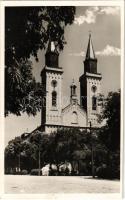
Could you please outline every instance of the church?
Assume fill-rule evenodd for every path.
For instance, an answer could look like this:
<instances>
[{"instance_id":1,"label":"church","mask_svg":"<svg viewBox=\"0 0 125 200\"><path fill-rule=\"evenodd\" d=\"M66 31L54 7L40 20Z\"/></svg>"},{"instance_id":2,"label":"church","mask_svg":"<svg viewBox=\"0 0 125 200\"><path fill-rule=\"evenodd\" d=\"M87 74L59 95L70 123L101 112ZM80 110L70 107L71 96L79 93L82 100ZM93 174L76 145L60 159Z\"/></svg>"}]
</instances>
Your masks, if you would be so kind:
<instances>
[{"instance_id":1,"label":"church","mask_svg":"<svg viewBox=\"0 0 125 200\"><path fill-rule=\"evenodd\" d=\"M80 91L80 105L78 102L77 91L77 87L74 81L69 85L70 89L70 95L69 93L70 100L70 104L65 107L62 106L62 96L64 95L62 92L63 81L62 76L64 72L63 70L59 65L59 54L55 45L54 41L50 41L45 55L45 66L41 73L41 80L46 92L46 96L42 102L41 121L41 130L49 134L50 133L55 131L60 128L75 128L84 129L90 126L90 121L93 128L94 127L99 127L100 125L98 122L98 115L100 114L102 106L98 98L101 92L101 81L102 77L100 73L98 73L97 68L97 59L94 50L92 41L91 34L89 34L89 39L85 58L84 63L84 69L83 74L79 77Z\"/></svg>"}]
</instances>

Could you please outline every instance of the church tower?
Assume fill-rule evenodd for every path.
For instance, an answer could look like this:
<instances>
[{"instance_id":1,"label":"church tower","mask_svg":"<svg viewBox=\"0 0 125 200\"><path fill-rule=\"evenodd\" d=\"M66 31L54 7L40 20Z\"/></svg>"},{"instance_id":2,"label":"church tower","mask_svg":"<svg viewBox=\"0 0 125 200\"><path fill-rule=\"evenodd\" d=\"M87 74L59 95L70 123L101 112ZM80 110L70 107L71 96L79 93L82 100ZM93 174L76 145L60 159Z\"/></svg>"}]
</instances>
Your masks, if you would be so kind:
<instances>
[{"instance_id":1,"label":"church tower","mask_svg":"<svg viewBox=\"0 0 125 200\"><path fill-rule=\"evenodd\" d=\"M42 130L46 132L46 133L50 133L54 131L55 127L56 127L61 124L61 113L62 105L61 101L62 97L62 76L63 72L62 68L59 67L59 61L58 63L59 58L59 54L56 48L54 41L49 41L48 48L45 55L45 66L41 73L42 85L43 85L46 92L46 97L42 99L42 103L41 124Z\"/></svg>"},{"instance_id":2,"label":"church tower","mask_svg":"<svg viewBox=\"0 0 125 200\"><path fill-rule=\"evenodd\" d=\"M97 120L97 116L100 112L101 110L100 106L98 102L98 97L101 91L101 81L102 77L100 73L97 72L97 59L95 56L95 54L92 42L91 35L92 34L89 34L89 38L87 50L86 55L84 62L84 74L80 77L79 82L80 80L80 105L86 110L87 116L88 126L90 121L92 124L92 126L97 126L98 124Z\"/></svg>"},{"instance_id":3,"label":"church tower","mask_svg":"<svg viewBox=\"0 0 125 200\"><path fill-rule=\"evenodd\" d=\"M77 86L76 85L74 81L74 78L73 81L70 87L71 90L70 101L71 104L75 104L79 102L78 101L76 91Z\"/></svg>"}]
</instances>

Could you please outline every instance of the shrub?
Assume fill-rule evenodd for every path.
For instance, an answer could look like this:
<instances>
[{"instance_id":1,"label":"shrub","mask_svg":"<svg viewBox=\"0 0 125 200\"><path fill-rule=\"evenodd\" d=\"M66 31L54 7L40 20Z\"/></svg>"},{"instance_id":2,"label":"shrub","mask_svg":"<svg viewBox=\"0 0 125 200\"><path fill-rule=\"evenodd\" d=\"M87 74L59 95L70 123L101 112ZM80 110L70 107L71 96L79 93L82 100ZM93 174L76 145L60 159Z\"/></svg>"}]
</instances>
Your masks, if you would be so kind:
<instances>
[{"instance_id":1,"label":"shrub","mask_svg":"<svg viewBox=\"0 0 125 200\"><path fill-rule=\"evenodd\" d=\"M11 174L16 175L21 175L21 171L15 171Z\"/></svg>"},{"instance_id":2,"label":"shrub","mask_svg":"<svg viewBox=\"0 0 125 200\"><path fill-rule=\"evenodd\" d=\"M82 163L80 168L79 171L79 176L86 176L91 175L91 167L89 167L85 162L83 163Z\"/></svg>"},{"instance_id":3,"label":"shrub","mask_svg":"<svg viewBox=\"0 0 125 200\"><path fill-rule=\"evenodd\" d=\"M14 174L15 172L15 170L11 168L12 169L8 168L6 169L5 170L5 174Z\"/></svg>"},{"instance_id":4,"label":"shrub","mask_svg":"<svg viewBox=\"0 0 125 200\"><path fill-rule=\"evenodd\" d=\"M69 176L70 172L68 168L66 168L65 171L65 176Z\"/></svg>"},{"instance_id":5,"label":"shrub","mask_svg":"<svg viewBox=\"0 0 125 200\"><path fill-rule=\"evenodd\" d=\"M77 171L73 170L71 172L71 176L77 176Z\"/></svg>"},{"instance_id":6,"label":"shrub","mask_svg":"<svg viewBox=\"0 0 125 200\"><path fill-rule=\"evenodd\" d=\"M51 169L49 173L50 176L57 176L58 174L57 170L55 169Z\"/></svg>"},{"instance_id":7,"label":"shrub","mask_svg":"<svg viewBox=\"0 0 125 200\"><path fill-rule=\"evenodd\" d=\"M58 171L55 169L51 169L49 173L50 176L69 176L69 169L68 168L64 169L63 168L59 171Z\"/></svg>"},{"instance_id":8,"label":"shrub","mask_svg":"<svg viewBox=\"0 0 125 200\"><path fill-rule=\"evenodd\" d=\"M32 169L30 175L34 175L38 176L39 174L39 169ZM40 175L42 175L42 171L40 171Z\"/></svg>"},{"instance_id":9,"label":"shrub","mask_svg":"<svg viewBox=\"0 0 125 200\"><path fill-rule=\"evenodd\" d=\"M120 179L120 166L115 170L114 171L114 178Z\"/></svg>"},{"instance_id":10,"label":"shrub","mask_svg":"<svg viewBox=\"0 0 125 200\"><path fill-rule=\"evenodd\" d=\"M59 171L59 175L61 176L65 176L65 169L61 169L61 171Z\"/></svg>"},{"instance_id":11,"label":"shrub","mask_svg":"<svg viewBox=\"0 0 125 200\"><path fill-rule=\"evenodd\" d=\"M27 175L28 173L28 171L26 170L22 170L21 173L23 175Z\"/></svg>"},{"instance_id":12,"label":"shrub","mask_svg":"<svg viewBox=\"0 0 125 200\"><path fill-rule=\"evenodd\" d=\"M112 167L113 168L109 167L108 167L105 165L98 167L96 171L96 175L100 178L109 179L113 179L118 178L119 180L120 176L120 171L118 168L117 170Z\"/></svg>"}]
</instances>

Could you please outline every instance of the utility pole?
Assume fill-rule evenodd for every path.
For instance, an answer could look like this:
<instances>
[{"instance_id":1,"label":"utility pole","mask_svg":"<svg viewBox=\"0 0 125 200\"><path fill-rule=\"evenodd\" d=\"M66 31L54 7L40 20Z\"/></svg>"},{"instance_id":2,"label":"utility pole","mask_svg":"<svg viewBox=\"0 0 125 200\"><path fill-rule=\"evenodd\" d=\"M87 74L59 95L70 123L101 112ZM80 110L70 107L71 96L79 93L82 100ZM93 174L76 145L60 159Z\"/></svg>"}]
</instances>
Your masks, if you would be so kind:
<instances>
[{"instance_id":1,"label":"utility pole","mask_svg":"<svg viewBox=\"0 0 125 200\"><path fill-rule=\"evenodd\" d=\"M92 177L95 178L94 171L94 156L93 143L92 135L91 124L91 120L90 123L90 129L91 143L91 167L92 173Z\"/></svg>"},{"instance_id":2,"label":"utility pole","mask_svg":"<svg viewBox=\"0 0 125 200\"><path fill-rule=\"evenodd\" d=\"M39 146L39 151L38 149L39 153L38 151L39 156L38 154L39 159L38 157L39 163L39 172L38 174L40 177L41 173L40 175L41 169L41 160L40 155L41 157L40 148L40 143Z\"/></svg>"},{"instance_id":3,"label":"utility pole","mask_svg":"<svg viewBox=\"0 0 125 200\"><path fill-rule=\"evenodd\" d=\"M21 171L20 166L20 156L21 158L20 151L18 157L19 157L18 160L19 161L18 164L18 169L19 167L18 171L20 172Z\"/></svg>"}]
</instances>

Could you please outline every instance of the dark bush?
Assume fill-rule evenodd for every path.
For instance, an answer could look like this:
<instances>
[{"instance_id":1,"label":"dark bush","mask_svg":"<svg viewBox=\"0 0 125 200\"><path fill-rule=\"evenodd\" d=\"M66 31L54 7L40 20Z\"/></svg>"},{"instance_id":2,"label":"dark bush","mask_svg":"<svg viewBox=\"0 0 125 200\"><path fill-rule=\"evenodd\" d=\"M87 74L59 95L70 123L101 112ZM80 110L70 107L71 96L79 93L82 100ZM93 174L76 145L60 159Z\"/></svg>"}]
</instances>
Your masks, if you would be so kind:
<instances>
[{"instance_id":1,"label":"dark bush","mask_svg":"<svg viewBox=\"0 0 125 200\"><path fill-rule=\"evenodd\" d=\"M118 169L114 170L114 178L120 179L120 166Z\"/></svg>"},{"instance_id":2,"label":"dark bush","mask_svg":"<svg viewBox=\"0 0 125 200\"><path fill-rule=\"evenodd\" d=\"M77 176L77 171L73 170L71 172L71 176Z\"/></svg>"},{"instance_id":3,"label":"dark bush","mask_svg":"<svg viewBox=\"0 0 125 200\"><path fill-rule=\"evenodd\" d=\"M34 175L38 176L39 174L39 169L32 169L30 173L30 175ZM40 171L40 175L42 175L42 171Z\"/></svg>"},{"instance_id":4,"label":"dark bush","mask_svg":"<svg viewBox=\"0 0 125 200\"><path fill-rule=\"evenodd\" d=\"M61 176L65 176L65 170L63 169L62 168L60 172L59 170L59 175Z\"/></svg>"},{"instance_id":5,"label":"dark bush","mask_svg":"<svg viewBox=\"0 0 125 200\"><path fill-rule=\"evenodd\" d=\"M91 175L91 166L88 166L85 162L85 160L81 165L80 169L79 170L79 174L77 175L82 176L87 176Z\"/></svg>"},{"instance_id":6,"label":"dark bush","mask_svg":"<svg viewBox=\"0 0 125 200\"><path fill-rule=\"evenodd\" d=\"M22 175L21 171L15 171L14 170L13 175Z\"/></svg>"},{"instance_id":7,"label":"dark bush","mask_svg":"<svg viewBox=\"0 0 125 200\"><path fill-rule=\"evenodd\" d=\"M51 176L58 176L59 174L56 169L50 169L49 174Z\"/></svg>"},{"instance_id":8,"label":"dark bush","mask_svg":"<svg viewBox=\"0 0 125 200\"><path fill-rule=\"evenodd\" d=\"M21 173L23 175L27 175L28 173L28 171L26 170L22 170Z\"/></svg>"},{"instance_id":9,"label":"dark bush","mask_svg":"<svg viewBox=\"0 0 125 200\"><path fill-rule=\"evenodd\" d=\"M96 169L96 174L99 178L110 179L114 179L118 178L119 180L120 176L120 171L118 168L117 170L112 167L113 168L109 167L105 166L107 165L103 165L99 167Z\"/></svg>"},{"instance_id":10,"label":"dark bush","mask_svg":"<svg viewBox=\"0 0 125 200\"><path fill-rule=\"evenodd\" d=\"M67 168L65 169L61 169L61 171L57 171L56 169L51 169L49 173L50 176L69 176L69 169Z\"/></svg>"},{"instance_id":11,"label":"dark bush","mask_svg":"<svg viewBox=\"0 0 125 200\"><path fill-rule=\"evenodd\" d=\"M69 176L70 172L68 168L66 168L65 171L65 176Z\"/></svg>"},{"instance_id":12,"label":"dark bush","mask_svg":"<svg viewBox=\"0 0 125 200\"><path fill-rule=\"evenodd\" d=\"M5 170L5 174L14 174L15 170L11 168L12 169L8 168L6 169Z\"/></svg>"}]
</instances>

